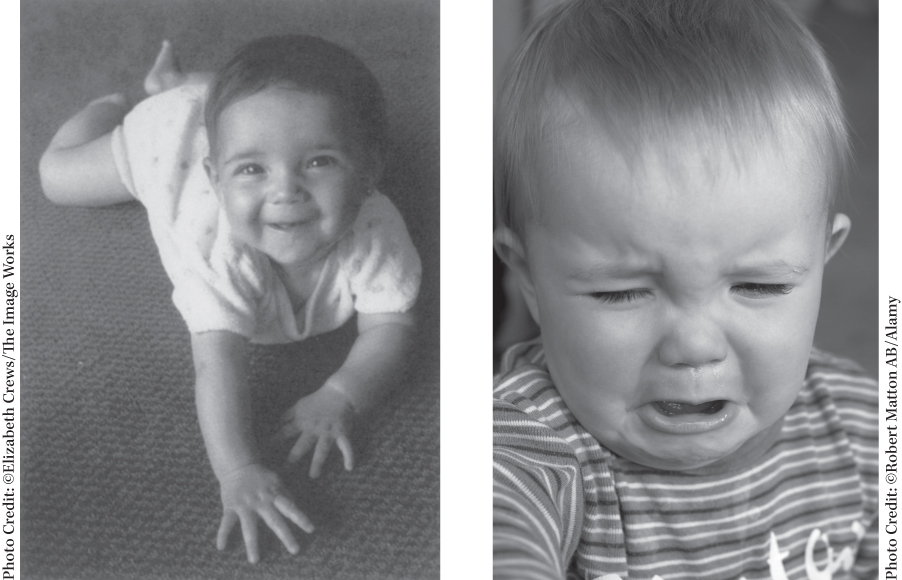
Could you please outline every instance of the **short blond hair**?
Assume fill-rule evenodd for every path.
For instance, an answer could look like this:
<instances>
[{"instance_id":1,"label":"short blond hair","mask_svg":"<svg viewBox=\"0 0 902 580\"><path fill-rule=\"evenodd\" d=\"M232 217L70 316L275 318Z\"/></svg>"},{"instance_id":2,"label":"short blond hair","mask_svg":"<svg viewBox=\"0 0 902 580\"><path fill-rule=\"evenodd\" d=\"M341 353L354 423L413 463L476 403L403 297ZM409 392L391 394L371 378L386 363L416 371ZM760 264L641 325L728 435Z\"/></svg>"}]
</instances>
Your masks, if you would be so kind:
<instances>
[{"instance_id":1,"label":"short blond hair","mask_svg":"<svg viewBox=\"0 0 902 580\"><path fill-rule=\"evenodd\" d=\"M525 224L539 216L540 199L535 189L541 146L560 117L561 100L572 102L599 122L609 137L626 152L638 150L643 144L664 140L677 124L690 128L696 138L726 147L769 135L802 136L820 157L826 172L825 204L831 211L846 182L850 156L848 131L834 75L820 45L787 7L776 0L573 0L554 7L535 23L513 60L502 85L496 109L495 148L495 206L497 223L522 234Z\"/></svg>"}]
</instances>

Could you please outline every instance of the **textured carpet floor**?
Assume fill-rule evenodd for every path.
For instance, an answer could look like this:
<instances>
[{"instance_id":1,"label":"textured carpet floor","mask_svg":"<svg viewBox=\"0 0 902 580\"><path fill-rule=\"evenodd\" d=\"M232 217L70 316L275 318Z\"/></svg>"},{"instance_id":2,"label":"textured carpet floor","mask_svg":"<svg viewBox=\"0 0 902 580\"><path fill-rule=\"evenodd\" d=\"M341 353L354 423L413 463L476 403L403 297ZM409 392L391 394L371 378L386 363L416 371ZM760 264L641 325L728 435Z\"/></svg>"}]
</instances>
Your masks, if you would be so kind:
<instances>
[{"instance_id":1,"label":"textured carpet floor","mask_svg":"<svg viewBox=\"0 0 902 580\"><path fill-rule=\"evenodd\" d=\"M27 579L370 578L434 578L439 575L438 192L438 1L411 0L271 1L118 2L33 0L21 4L22 434L22 577ZM235 534L225 554L215 551L214 541L220 510L218 487L207 462L195 416L188 334L169 297L171 288L157 256L142 207L132 204L97 210L55 208L41 196L36 170L38 158L58 125L91 98L120 90L139 100L141 81L163 38L172 39L187 69L209 69L218 66L236 47L258 36L290 32L314 33L345 45L364 59L382 83L388 101L394 147L382 188L400 208L424 260L418 347L407 374L394 395L355 434L358 468L346 475L334 457L324 477L311 483L302 468L279 468L317 527L315 535L302 537L301 554L290 557L270 533L264 536L261 564L249 566ZM256 415L262 441L285 405L315 388L341 363L353 337L353 327L305 343L254 350L253 380L258 391ZM279 467L287 449L268 443L272 464Z\"/></svg>"}]
</instances>

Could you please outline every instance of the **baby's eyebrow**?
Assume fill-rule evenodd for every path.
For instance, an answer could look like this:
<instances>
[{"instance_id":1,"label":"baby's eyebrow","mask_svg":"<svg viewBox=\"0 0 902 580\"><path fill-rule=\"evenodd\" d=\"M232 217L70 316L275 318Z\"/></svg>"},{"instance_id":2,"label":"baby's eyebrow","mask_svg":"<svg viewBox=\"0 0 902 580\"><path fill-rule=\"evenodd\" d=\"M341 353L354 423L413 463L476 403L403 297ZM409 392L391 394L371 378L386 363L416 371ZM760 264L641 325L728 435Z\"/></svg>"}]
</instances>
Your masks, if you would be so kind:
<instances>
[{"instance_id":1,"label":"baby's eyebrow","mask_svg":"<svg viewBox=\"0 0 902 580\"><path fill-rule=\"evenodd\" d=\"M619 263L613 264L599 264L582 268L576 268L569 273L568 279L577 282L591 282L600 278L627 279L653 275L657 272L653 268L642 265L635 265Z\"/></svg>"},{"instance_id":2,"label":"baby's eyebrow","mask_svg":"<svg viewBox=\"0 0 902 580\"><path fill-rule=\"evenodd\" d=\"M231 156L223 162L223 165L227 165L242 161L247 159L254 158L261 156L262 152L256 149L240 151Z\"/></svg>"},{"instance_id":3,"label":"baby's eyebrow","mask_svg":"<svg viewBox=\"0 0 902 580\"><path fill-rule=\"evenodd\" d=\"M737 270L736 274L740 275L773 276L787 276L794 277L801 276L809 270L807 266L799 264L793 264L781 259L771 262L751 265L742 267Z\"/></svg>"},{"instance_id":4,"label":"baby's eyebrow","mask_svg":"<svg viewBox=\"0 0 902 580\"><path fill-rule=\"evenodd\" d=\"M614 264L600 264L574 269L568 273L567 279L575 282L590 283L600 279L631 279L656 275L659 271L652 267L639 264L634 264L612 263ZM770 262L746 265L738 267L731 274L735 276L758 277L787 277L794 278L804 275L810 267L800 264L794 264L782 259Z\"/></svg>"}]
</instances>

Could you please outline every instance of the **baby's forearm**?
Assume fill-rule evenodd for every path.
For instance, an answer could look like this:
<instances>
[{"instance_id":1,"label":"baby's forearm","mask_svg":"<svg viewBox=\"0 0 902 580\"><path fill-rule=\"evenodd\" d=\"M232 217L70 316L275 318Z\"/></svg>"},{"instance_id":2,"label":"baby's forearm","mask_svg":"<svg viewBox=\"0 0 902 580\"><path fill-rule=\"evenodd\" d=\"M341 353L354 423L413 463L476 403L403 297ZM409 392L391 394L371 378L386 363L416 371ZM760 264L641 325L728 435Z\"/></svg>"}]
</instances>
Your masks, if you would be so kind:
<instances>
[{"instance_id":1,"label":"baby's forearm","mask_svg":"<svg viewBox=\"0 0 902 580\"><path fill-rule=\"evenodd\" d=\"M329 378L324 387L339 391L347 396L356 413L364 413L374 406L396 383L400 376L404 361L411 347L414 328L412 316L400 315L399 320L362 328L346 360L339 370Z\"/></svg>"},{"instance_id":2,"label":"baby's forearm","mask_svg":"<svg viewBox=\"0 0 902 580\"><path fill-rule=\"evenodd\" d=\"M247 377L248 355L246 342L242 337L226 332L212 332L192 335L192 344L196 374L196 402L198 417L209 459L215 475L219 480L240 468L259 462L260 458L253 431L251 397Z\"/></svg>"},{"instance_id":3,"label":"baby's forearm","mask_svg":"<svg viewBox=\"0 0 902 580\"><path fill-rule=\"evenodd\" d=\"M85 144L107 134L120 124L128 109L124 98L120 95L111 95L94 101L74 115L61 126L51 141L47 151L65 149Z\"/></svg>"}]
</instances>

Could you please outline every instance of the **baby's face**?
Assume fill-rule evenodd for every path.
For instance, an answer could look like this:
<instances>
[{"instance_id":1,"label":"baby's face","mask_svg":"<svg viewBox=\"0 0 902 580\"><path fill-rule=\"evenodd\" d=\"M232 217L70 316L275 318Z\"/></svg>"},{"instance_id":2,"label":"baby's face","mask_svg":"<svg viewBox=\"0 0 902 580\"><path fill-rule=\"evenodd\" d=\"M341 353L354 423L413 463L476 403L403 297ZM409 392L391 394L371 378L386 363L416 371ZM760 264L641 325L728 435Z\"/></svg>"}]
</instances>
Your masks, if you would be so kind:
<instances>
[{"instance_id":1,"label":"baby's face","mask_svg":"<svg viewBox=\"0 0 902 580\"><path fill-rule=\"evenodd\" d=\"M542 217L525 232L526 249L522 272L527 298L541 326L548 364L559 392L579 422L609 449L634 462L658 469L687 470L706 466L721 467L754 455L767 446L802 386L814 333L825 262L846 236L849 219L838 214L835 228L828 231L823 200L824 180L803 147L761 146L737 165L726 150L704 156L687 147L666 162L651 148L644 150L643 161L628 168L610 143L586 131L561 136L541 180Z\"/></svg>"},{"instance_id":2,"label":"baby's face","mask_svg":"<svg viewBox=\"0 0 902 580\"><path fill-rule=\"evenodd\" d=\"M208 171L236 238L262 252L285 267L311 265L322 259L352 225L367 191L375 181L370 160L356 135L343 120L338 107L328 97L277 86L265 89L229 105L218 118L216 156L208 162Z\"/></svg>"}]
</instances>

